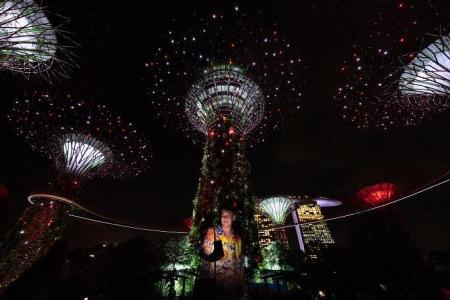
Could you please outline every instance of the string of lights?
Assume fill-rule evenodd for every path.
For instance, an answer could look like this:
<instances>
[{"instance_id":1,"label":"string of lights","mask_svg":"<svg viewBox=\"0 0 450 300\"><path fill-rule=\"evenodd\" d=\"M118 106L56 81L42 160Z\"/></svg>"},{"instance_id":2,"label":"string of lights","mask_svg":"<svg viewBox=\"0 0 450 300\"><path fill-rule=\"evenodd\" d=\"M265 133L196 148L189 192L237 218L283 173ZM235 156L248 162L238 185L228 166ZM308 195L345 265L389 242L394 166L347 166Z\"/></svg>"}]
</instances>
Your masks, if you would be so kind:
<instances>
[{"instance_id":1,"label":"string of lights","mask_svg":"<svg viewBox=\"0 0 450 300\"><path fill-rule=\"evenodd\" d=\"M297 225L310 225L319 223L324 222L328 222L342 219L366 213L392 205L413 197L450 182L450 179L446 179L436 183L432 185L421 189L415 192L391 201L386 203L365 209L341 215L334 217L327 218L317 221L313 221L303 222L280 226L275 226L267 228L276 230L281 229L291 228ZM155 232L173 234L188 234L188 231L180 231L168 230L153 228L149 228L118 223L106 217L101 216L107 220L102 220L81 216L73 213L69 216L79 219L101 224L130 229L141 231L151 232Z\"/></svg>"}]
</instances>

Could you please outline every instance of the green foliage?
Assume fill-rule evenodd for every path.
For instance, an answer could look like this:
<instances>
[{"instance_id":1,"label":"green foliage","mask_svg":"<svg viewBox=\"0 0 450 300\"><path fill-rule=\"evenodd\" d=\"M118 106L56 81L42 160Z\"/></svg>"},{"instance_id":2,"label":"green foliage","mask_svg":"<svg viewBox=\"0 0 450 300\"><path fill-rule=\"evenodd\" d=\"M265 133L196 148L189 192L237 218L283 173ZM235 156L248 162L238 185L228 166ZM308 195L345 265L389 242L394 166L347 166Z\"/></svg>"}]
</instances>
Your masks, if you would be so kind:
<instances>
[{"instance_id":1,"label":"green foliage","mask_svg":"<svg viewBox=\"0 0 450 300\"><path fill-rule=\"evenodd\" d=\"M166 270L189 269L196 269L199 264L199 259L198 254L195 250L193 246L190 242L187 236L177 238L173 238L167 241L164 246L164 267Z\"/></svg>"},{"instance_id":2,"label":"green foliage","mask_svg":"<svg viewBox=\"0 0 450 300\"><path fill-rule=\"evenodd\" d=\"M262 261L259 266L260 269L269 270L288 270L292 269L289 263L290 252L286 245L280 241L272 241L268 246L261 251L262 257Z\"/></svg>"}]
</instances>

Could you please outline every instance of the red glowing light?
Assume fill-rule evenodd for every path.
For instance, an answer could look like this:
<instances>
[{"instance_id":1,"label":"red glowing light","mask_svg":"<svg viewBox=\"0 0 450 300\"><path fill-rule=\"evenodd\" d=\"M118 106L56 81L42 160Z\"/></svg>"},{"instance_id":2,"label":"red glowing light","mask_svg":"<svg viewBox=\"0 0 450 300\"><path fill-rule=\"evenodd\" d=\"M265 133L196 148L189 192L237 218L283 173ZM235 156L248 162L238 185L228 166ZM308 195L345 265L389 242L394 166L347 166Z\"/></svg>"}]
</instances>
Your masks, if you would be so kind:
<instances>
[{"instance_id":1,"label":"red glowing light","mask_svg":"<svg viewBox=\"0 0 450 300\"><path fill-rule=\"evenodd\" d=\"M230 135L234 135L235 133L235 131L233 127L230 127L228 131L229 136Z\"/></svg>"},{"instance_id":2,"label":"red glowing light","mask_svg":"<svg viewBox=\"0 0 450 300\"><path fill-rule=\"evenodd\" d=\"M375 206L390 202L393 198L397 191L397 186L392 183L380 183L373 185L369 186L362 189L357 192L357 196L364 201L370 205Z\"/></svg>"},{"instance_id":3,"label":"red glowing light","mask_svg":"<svg viewBox=\"0 0 450 300\"><path fill-rule=\"evenodd\" d=\"M192 226L193 223L192 218L185 218L187 219L183 219L182 223L183 223L184 228L188 230L191 230Z\"/></svg>"},{"instance_id":4,"label":"red glowing light","mask_svg":"<svg viewBox=\"0 0 450 300\"><path fill-rule=\"evenodd\" d=\"M10 194L9 190L6 186L2 185L0 185L0 199L8 199Z\"/></svg>"},{"instance_id":5,"label":"red glowing light","mask_svg":"<svg viewBox=\"0 0 450 300\"><path fill-rule=\"evenodd\" d=\"M450 290L444 287L442 287L441 290L443 297L443 299L448 300L450 300Z\"/></svg>"}]
</instances>

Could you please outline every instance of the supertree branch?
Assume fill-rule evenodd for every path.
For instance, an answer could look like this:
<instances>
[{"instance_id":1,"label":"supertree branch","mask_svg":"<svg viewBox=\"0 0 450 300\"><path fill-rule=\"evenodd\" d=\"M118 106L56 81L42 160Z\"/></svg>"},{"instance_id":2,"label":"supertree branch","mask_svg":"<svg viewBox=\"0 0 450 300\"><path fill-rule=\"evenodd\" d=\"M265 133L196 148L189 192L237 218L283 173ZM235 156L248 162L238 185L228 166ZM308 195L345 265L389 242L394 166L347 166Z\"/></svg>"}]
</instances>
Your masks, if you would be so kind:
<instances>
[{"instance_id":1,"label":"supertree branch","mask_svg":"<svg viewBox=\"0 0 450 300\"><path fill-rule=\"evenodd\" d=\"M416 110L442 110L450 108L450 36L439 36L434 42L429 45L415 56L410 63L405 66L398 83L398 91L396 98L401 106Z\"/></svg>"},{"instance_id":2,"label":"supertree branch","mask_svg":"<svg viewBox=\"0 0 450 300\"><path fill-rule=\"evenodd\" d=\"M75 176L82 176L88 172L92 171L96 168L106 168L111 165L113 158L112 152L107 145L94 138L87 135L79 134L66 134L59 139L59 146L62 150L63 156L58 164L60 165L60 169L69 174Z\"/></svg>"},{"instance_id":3,"label":"supertree branch","mask_svg":"<svg viewBox=\"0 0 450 300\"><path fill-rule=\"evenodd\" d=\"M186 102L186 112L192 125L198 130L205 134L217 123L222 122L224 118L232 121L232 124L239 133L246 135L259 124L264 112L264 106L263 95L261 90L256 83L246 76L244 71L240 67L225 65L218 65L204 71L201 77L192 87L188 94Z\"/></svg>"},{"instance_id":4,"label":"supertree branch","mask_svg":"<svg viewBox=\"0 0 450 300\"><path fill-rule=\"evenodd\" d=\"M27 74L38 73L44 76L55 74L66 76L65 67L71 66L75 66L72 56L69 50L71 46L65 46L60 44L61 40L69 41L63 32L58 27L54 27L49 21L45 13L43 8L38 5L31 0L5 0L0 3L0 66L6 69ZM56 61L59 67L53 67ZM71 40L69 44L74 44Z\"/></svg>"}]
</instances>

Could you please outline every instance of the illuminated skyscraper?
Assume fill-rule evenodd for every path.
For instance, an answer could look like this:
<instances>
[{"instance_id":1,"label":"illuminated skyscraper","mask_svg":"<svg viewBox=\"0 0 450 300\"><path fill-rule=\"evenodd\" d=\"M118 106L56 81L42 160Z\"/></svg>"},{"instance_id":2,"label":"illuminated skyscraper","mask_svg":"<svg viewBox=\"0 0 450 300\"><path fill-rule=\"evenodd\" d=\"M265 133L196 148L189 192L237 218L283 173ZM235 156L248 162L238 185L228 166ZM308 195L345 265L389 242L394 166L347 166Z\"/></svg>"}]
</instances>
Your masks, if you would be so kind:
<instances>
[{"instance_id":1,"label":"illuminated skyscraper","mask_svg":"<svg viewBox=\"0 0 450 300\"><path fill-rule=\"evenodd\" d=\"M313 224L307 224L299 226L296 226L296 231L300 249L310 258L317 259L321 250L328 248L335 243L327 224L324 222L318 222ZM340 201L323 198L317 198L313 200L303 198L298 200L296 208L292 211L292 215L294 223L299 223L319 221L324 219L321 208L326 207L333 207L338 206L342 203Z\"/></svg>"},{"instance_id":2,"label":"illuminated skyscraper","mask_svg":"<svg viewBox=\"0 0 450 300\"><path fill-rule=\"evenodd\" d=\"M282 241L287 247L288 243L286 232L285 229L280 229L276 230L271 228L275 225L268 216L263 214L256 210L254 215L258 230L258 240L260 248L263 249L268 246L271 242L276 241Z\"/></svg>"}]
</instances>

